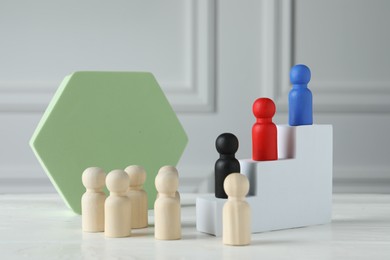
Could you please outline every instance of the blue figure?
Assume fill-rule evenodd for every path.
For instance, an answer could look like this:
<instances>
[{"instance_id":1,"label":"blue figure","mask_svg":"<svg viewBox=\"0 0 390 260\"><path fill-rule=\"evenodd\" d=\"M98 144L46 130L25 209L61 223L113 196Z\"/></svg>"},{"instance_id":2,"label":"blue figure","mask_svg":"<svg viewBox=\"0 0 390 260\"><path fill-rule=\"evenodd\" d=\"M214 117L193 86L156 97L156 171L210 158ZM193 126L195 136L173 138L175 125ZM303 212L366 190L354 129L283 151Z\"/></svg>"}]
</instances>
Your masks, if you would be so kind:
<instances>
[{"instance_id":1,"label":"blue figure","mask_svg":"<svg viewBox=\"0 0 390 260\"><path fill-rule=\"evenodd\" d=\"M289 126L308 125L312 125L313 123L312 94L310 90L307 86L311 78L311 74L310 70L307 66L302 64L297 65L293 66L290 72L290 80L292 84L292 88L289 93Z\"/></svg>"}]
</instances>

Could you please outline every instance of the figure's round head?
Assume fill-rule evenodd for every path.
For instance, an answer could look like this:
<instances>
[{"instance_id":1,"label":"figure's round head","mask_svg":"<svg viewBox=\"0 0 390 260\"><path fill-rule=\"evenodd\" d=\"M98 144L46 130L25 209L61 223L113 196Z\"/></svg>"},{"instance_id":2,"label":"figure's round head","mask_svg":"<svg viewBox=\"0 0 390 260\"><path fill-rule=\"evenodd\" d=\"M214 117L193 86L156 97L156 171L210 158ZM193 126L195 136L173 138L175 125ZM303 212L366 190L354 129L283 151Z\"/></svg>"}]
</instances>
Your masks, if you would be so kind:
<instances>
[{"instance_id":1,"label":"figure's round head","mask_svg":"<svg viewBox=\"0 0 390 260\"><path fill-rule=\"evenodd\" d=\"M237 151L239 146L239 142L237 138L234 134L230 133L223 133L217 137L215 145L218 152L218 153L223 154L235 154Z\"/></svg>"},{"instance_id":2,"label":"figure's round head","mask_svg":"<svg viewBox=\"0 0 390 260\"><path fill-rule=\"evenodd\" d=\"M245 197L247 194L249 190L249 182L246 176L242 174L238 173L231 173L225 178L224 185L224 189L226 193L229 197Z\"/></svg>"},{"instance_id":3,"label":"figure's round head","mask_svg":"<svg viewBox=\"0 0 390 260\"><path fill-rule=\"evenodd\" d=\"M159 193L168 194L172 194L176 192L178 188L179 182L178 173L176 168L172 166L163 166L158 172L158 173L155 179L155 184L156 188Z\"/></svg>"},{"instance_id":4,"label":"figure's round head","mask_svg":"<svg viewBox=\"0 0 390 260\"><path fill-rule=\"evenodd\" d=\"M164 174L168 172L171 174L177 175L176 176L178 179L178 172L176 168L176 167L169 165L165 165L167 166L163 166L159 169L158 174Z\"/></svg>"},{"instance_id":5,"label":"figure's round head","mask_svg":"<svg viewBox=\"0 0 390 260\"><path fill-rule=\"evenodd\" d=\"M276 109L275 103L274 103L272 99L266 98L259 98L255 100L255 101L252 108L254 116L257 118L271 118L275 115Z\"/></svg>"},{"instance_id":6,"label":"figure's round head","mask_svg":"<svg viewBox=\"0 0 390 260\"><path fill-rule=\"evenodd\" d=\"M127 191L129 186L129 178L127 174L124 170L113 170L107 175L106 180L106 185L109 191L111 192L122 193Z\"/></svg>"},{"instance_id":7,"label":"figure's round head","mask_svg":"<svg viewBox=\"0 0 390 260\"><path fill-rule=\"evenodd\" d=\"M85 169L82 175L82 182L84 186L88 189L100 189L104 187L105 183L106 175L102 168L96 167L90 167L86 169Z\"/></svg>"},{"instance_id":8,"label":"figure's round head","mask_svg":"<svg viewBox=\"0 0 390 260\"><path fill-rule=\"evenodd\" d=\"M130 186L142 186L144 183L146 179L146 172L145 170L142 166L138 165L131 165L126 168L125 171L128 174L130 182Z\"/></svg>"},{"instance_id":9,"label":"figure's round head","mask_svg":"<svg viewBox=\"0 0 390 260\"><path fill-rule=\"evenodd\" d=\"M292 67L290 73L290 80L293 85L298 84L308 84L311 78L311 73L310 69L306 65L300 64L299 64Z\"/></svg>"}]
</instances>

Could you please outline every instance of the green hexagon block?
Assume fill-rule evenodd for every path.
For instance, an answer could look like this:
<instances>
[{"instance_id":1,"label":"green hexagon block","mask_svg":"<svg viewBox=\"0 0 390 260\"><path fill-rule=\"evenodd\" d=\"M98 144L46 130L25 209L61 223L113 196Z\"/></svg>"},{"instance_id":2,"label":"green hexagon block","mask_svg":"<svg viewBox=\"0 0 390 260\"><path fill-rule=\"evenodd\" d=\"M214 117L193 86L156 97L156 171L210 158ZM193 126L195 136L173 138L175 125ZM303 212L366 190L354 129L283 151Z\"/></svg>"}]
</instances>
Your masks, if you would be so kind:
<instances>
[{"instance_id":1,"label":"green hexagon block","mask_svg":"<svg viewBox=\"0 0 390 260\"><path fill-rule=\"evenodd\" d=\"M143 165L147 172L147 180L144 187L148 194L149 208L152 208L156 194L154 180L159 168L164 165L176 165L188 141L186 134L165 96L152 74L141 72L77 72L64 79L49 105L30 140L30 144L37 157L50 179L69 207L76 213L81 213L81 197L85 190L81 181L81 176L84 169L91 166L100 166L107 172L116 169L123 169L129 165L136 164Z\"/></svg>"}]
</instances>

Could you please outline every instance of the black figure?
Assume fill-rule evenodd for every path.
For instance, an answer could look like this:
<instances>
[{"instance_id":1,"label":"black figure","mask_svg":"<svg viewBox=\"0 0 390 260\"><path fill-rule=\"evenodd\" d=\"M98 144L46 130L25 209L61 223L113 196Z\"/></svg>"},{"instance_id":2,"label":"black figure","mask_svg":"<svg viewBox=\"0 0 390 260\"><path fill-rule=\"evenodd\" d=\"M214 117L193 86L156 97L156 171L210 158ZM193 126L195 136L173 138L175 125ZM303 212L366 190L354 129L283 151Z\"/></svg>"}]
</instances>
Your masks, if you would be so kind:
<instances>
[{"instance_id":1,"label":"black figure","mask_svg":"<svg viewBox=\"0 0 390 260\"><path fill-rule=\"evenodd\" d=\"M238 150L239 144L237 137L233 134L229 133L220 134L216 140L216 148L219 154L220 154L220 158L216 161L215 166L215 198L226 198L228 197L224 190L223 184L225 179L229 174L234 173L240 173L240 166L239 161L235 158L235 154Z\"/></svg>"}]
</instances>

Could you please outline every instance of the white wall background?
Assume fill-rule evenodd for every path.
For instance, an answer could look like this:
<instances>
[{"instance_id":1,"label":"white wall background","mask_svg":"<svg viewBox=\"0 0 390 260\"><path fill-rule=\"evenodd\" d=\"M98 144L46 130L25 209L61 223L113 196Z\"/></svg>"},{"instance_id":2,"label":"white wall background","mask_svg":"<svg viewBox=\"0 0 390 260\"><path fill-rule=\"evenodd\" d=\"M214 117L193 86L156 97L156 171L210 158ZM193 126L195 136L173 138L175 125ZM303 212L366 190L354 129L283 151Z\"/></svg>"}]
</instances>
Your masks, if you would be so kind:
<instances>
[{"instance_id":1,"label":"white wall background","mask_svg":"<svg viewBox=\"0 0 390 260\"><path fill-rule=\"evenodd\" d=\"M276 123L283 124L287 122L287 97L289 89L288 73L292 64L305 63L312 68L312 81L310 85L314 96L315 123L334 124L334 175L335 191L353 192L390 192L389 132L390 128L390 30L390 5L389 1L346 0L342 1L301 0L193 1L187 0L151 1L77 1L55 2L47 0L28 1L2 0L0 7L0 192L45 192L54 190L28 145L28 141L51 97L65 75L77 70L129 70L153 72L169 98L189 136L189 144L179 165L182 190L193 191L206 189L206 181L213 171L214 163L218 156L214 147L215 138L222 132L234 132L240 140L239 158L250 157L251 127L254 121L251 111L252 102L259 96L273 97L277 105Z\"/></svg>"}]
</instances>

